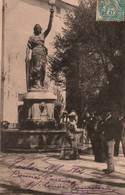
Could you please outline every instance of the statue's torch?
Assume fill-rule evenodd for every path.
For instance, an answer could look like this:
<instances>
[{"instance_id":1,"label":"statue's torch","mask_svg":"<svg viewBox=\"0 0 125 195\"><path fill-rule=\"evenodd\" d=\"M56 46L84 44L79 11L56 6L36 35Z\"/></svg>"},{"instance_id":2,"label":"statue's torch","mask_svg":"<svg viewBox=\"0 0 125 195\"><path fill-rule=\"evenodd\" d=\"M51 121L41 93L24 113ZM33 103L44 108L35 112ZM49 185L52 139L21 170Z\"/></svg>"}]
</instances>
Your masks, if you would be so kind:
<instances>
[{"instance_id":1,"label":"statue's torch","mask_svg":"<svg viewBox=\"0 0 125 195\"><path fill-rule=\"evenodd\" d=\"M51 6L52 9L55 4L55 1L57 0L49 0L49 3Z\"/></svg>"}]
</instances>

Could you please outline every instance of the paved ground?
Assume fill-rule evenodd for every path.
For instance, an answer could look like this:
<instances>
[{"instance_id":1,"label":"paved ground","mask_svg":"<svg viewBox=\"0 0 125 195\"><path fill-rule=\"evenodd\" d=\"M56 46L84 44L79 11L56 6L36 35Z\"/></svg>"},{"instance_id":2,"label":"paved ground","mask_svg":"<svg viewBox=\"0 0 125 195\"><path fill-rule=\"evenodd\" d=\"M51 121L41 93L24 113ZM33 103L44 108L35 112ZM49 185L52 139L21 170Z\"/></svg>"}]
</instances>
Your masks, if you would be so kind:
<instances>
[{"instance_id":1,"label":"paved ground","mask_svg":"<svg viewBox=\"0 0 125 195\"><path fill-rule=\"evenodd\" d=\"M85 152L80 155L80 159L76 160L59 160L59 153L34 153L30 154L2 153L0 155L1 166L0 169L0 178L1 182L0 187L0 194L13 195L23 195L34 194L43 195L56 194L60 195L61 194L67 195L78 194L76 195L83 194L81 195L88 194L101 194L99 195L108 194L114 195L116 194L125 195L125 158L122 153L118 157L114 157L115 163L116 172L109 175L105 175L101 170L107 167L105 163L100 163L94 162L94 158L91 152L85 153Z\"/></svg>"}]
</instances>

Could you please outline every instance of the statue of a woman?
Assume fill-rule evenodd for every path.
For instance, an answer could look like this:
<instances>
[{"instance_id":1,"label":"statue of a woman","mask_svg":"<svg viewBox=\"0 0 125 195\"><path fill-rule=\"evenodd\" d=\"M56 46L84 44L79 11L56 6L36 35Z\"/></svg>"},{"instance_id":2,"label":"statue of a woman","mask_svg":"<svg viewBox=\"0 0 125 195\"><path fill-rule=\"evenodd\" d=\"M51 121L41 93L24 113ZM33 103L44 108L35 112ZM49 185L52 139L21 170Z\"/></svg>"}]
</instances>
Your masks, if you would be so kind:
<instances>
[{"instance_id":1,"label":"statue of a woman","mask_svg":"<svg viewBox=\"0 0 125 195\"><path fill-rule=\"evenodd\" d=\"M46 56L47 54L47 49L44 45L44 41L47 36L48 35L50 31L52 26L53 16L54 11L51 7L50 12L50 17L48 27L45 31L46 32L42 33L42 29L40 25L38 24L37 23L34 27L34 35L29 37L29 39L27 45L26 53L26 57L25 62L26 60L26 66L29 66L29 71L27 68L28 74L26 75L29 75L27 79L29 80L28 88L34 88L38 89L42 87L44 87L45 72L47 60ZM29 63L29 58L30 50L32 50L32 55L31 60Z\"/></svg>"}]
</instances>

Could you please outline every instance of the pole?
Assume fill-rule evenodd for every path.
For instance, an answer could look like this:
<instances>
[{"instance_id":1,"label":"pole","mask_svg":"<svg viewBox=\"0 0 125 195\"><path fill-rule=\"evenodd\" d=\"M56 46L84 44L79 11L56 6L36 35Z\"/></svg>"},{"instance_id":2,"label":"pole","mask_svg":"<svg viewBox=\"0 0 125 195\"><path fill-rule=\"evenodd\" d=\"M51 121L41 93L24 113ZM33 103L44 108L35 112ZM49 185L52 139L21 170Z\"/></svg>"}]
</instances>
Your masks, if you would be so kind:
<instances>
[{"instance_id":1,"label":"pole","mask_svg":"<svg viewBox=\"0 0 125 195\"><path fill-rule=\"evenodd\" d=\"M5 33L5 0L2 0L2 39L1 44L2 42L1 49L1 72L0 87L0 152L1 150L1 123L3 120L3 111L4 95L4 79L5 81L4 72L4 51L5 47L4 49L5 36L4 31Z\"/></svg>"}]
</instances>

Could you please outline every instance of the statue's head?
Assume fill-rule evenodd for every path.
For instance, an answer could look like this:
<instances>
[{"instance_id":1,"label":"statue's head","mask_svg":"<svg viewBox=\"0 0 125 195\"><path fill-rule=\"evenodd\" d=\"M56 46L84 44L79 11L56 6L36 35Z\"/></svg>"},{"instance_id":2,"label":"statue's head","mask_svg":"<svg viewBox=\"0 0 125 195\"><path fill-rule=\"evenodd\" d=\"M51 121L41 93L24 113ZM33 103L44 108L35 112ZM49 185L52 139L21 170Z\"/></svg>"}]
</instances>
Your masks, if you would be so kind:
<instances>
[{"instance_id":1,"label":"statue's head","mask_svg":"<svg viewBox=\"0 0 125 195\"><path fill-rule=\"evenodd\" d=\"M35 35L39 35L41 33L42 29L40 25L38 24L37 23L34 27L34 33Z\"/></svg>"}]
</instances>

